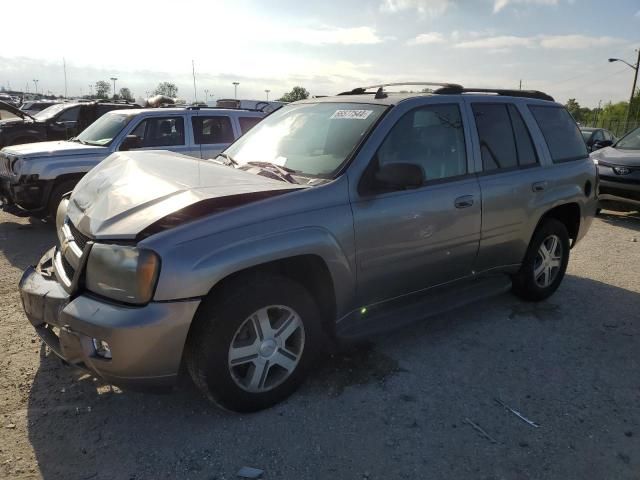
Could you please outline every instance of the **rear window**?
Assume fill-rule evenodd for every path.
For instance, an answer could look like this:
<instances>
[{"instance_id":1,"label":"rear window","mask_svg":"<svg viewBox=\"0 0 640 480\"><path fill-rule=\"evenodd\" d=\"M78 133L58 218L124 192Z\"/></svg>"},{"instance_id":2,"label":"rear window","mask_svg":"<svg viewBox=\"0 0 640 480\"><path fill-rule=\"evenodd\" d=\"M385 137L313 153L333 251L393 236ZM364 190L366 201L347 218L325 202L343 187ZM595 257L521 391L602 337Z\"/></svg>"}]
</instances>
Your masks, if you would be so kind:
<instances>
[{"instance_id":1,"label":"rear window","mask_svg":"<svg viewBox=\"0 0 640 480\"><path fill-rule=\"evenodd\" d=\"M575 122L566 109L562 107L540 106L529 105L529 108L542 132L545 139L554 163L558 163L582 159L588 155L585 143L581 134Z\"/></svg>"}]
</instances>

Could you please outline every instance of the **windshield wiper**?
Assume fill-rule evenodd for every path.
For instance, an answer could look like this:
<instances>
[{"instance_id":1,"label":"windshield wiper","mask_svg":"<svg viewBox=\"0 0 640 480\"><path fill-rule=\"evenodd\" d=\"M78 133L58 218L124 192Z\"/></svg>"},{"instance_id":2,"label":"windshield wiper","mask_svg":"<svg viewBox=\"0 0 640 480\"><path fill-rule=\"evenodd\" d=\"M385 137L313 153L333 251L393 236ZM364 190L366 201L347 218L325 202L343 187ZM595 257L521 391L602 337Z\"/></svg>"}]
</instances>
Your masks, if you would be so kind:
<instances>
[{"instance_id":1,"label":"windshield wiper","mask_svg":"<svg viewBox=\"0 0 640 480\"><path fill-rule=\"evenodd\" d=\"M250 161L245 163L248 165L256 166L264 169L268 171L271 169L278 173L281 178L290 183L298 184L299 182L294 179L290 174L298 174L302 172L296 170L276 164L271 162L263 161Z\"/></svg>"},{"instance_id":2,"label":"windshield wiper","mask_svg":"<svg viewBox=\"0 0 640 480\"><path fill-rule=\"evenodd\" d=\"M77 143L79 143L85 145L87 143L81 140L77 137L73 137L68 140Z\"/></svg>"},{"instance_id":3,"label":"windshield wiper","mask_svg":"<svg viewBox=\"0 0 640 480\"><path fill-rule=\"evenodd\" d=\"M224 163L229 166L234 166L238 167L239 163L229 155L225 153L219 153L217 157L222 157L226 160Z\"/></svg>"}]
</instances>

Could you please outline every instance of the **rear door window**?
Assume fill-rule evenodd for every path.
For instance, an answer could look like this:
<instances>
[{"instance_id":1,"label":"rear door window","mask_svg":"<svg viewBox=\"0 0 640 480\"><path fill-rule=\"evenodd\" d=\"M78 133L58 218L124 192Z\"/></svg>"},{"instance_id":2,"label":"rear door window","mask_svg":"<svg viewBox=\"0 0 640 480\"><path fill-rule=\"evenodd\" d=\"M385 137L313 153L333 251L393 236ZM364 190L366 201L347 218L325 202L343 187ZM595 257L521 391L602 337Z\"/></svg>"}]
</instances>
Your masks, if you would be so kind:
<instances>
[{"instance_id":1,"label":"rear door window","mask_svg":"<svg viewBox=\"0 0 640 480\"><path fill-rule=\"evenodd\" d=\"M558 106L551 106L529 105L529 108L537 123L545 139L554 163L559 163L582 159L588 155L585 143L575 122L565 108Z\"/></svg>"},{"instance_id":2,"label":"rear door window","mask_svg":"<svg viewBox=\"0 0 640 480\"><path fill-rule=\"evenodd\" d=\"M249 130L254 126L259 123L262 119L261 117L239 117L239 122L242 134L246 133Z\"/></svg>"},{"instance_id":3,"label":"rear door window","mask_svg":"<svg viewBox=\"0 0 640 480\"><path fill-rule=\"evenodd\" d=\"M478 134L484 171L513 168L518 166L515 138L509 114L506 104L477 103L472 105Z\"/></svg>"},{"instance_id":4,"label":"rear door window","mask_svg":"<svg viewBox=\"0 0 640 480\"><path fill-rule=\"evenodd\" d=\"M64 111L58 116L56 120L60 122L68 122L77 121L80 111L80 107L73 107Z\"/></svg>"},{"instance_id":5,"label":"rear door window","mask_svg":"<svg viewBox=\"0 0 640 480\"><path fill-rule=\"evenodd\" d=\"M192 122L195 144L222 144L231 143L235 140L230 119L228 116L198 116L192 118Z\"/></svg>"},{"instance_id":6,"label":"rear door window","mask_svg":"<svg viewBox=\"0 0 640 480\"><path fill-rule=\"evenodd\" d=\"M511 118L516 145L518 161L519 166L526 166L538 164L538 158L528 129L517 108L513 104L509 104L508 107L509 114Z\"/></svg>"}]
</instances>

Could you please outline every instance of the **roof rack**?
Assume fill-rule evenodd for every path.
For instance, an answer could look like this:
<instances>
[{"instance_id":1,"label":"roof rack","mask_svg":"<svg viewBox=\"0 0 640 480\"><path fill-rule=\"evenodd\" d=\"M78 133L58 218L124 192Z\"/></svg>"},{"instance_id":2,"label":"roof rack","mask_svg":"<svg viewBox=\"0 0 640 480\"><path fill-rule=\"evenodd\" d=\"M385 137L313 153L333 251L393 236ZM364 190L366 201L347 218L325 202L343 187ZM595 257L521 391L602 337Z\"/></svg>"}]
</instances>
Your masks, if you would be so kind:
<instances>
[{"instance_id":1,"label":"roof rack","mask_svg":"<svg viewBox=\"0 0 640 480\"><path fill-rule=\"evenodd\" d=\"M535 90L496 89L484 88L466 88L458 85L456 86L449 86L440 88L434 91L435 94L451 94L474 93L491 93L503 96L511 96L516 97L537 99L550 101L554 101L553 97L543 92Z\"/></svg>"},{"instance_id":2,"label":"roof rack","mask_svg":"<svg viewBox=\"0 0 640 480\"><path fill-rule=\"evenodd\" d=\"M340 93L337 95L351 95L370 94L374 94L378 95L381 89L385 87L392 86L435 86L443 88L464 88L460 85L451 83L441 82L397 82L395 83L389 83L374 85L371 86L354 88L353 90ZM366 90L374 89L374 88L379 90L376 92L366 92Z\"/></svg>"},{"instance_id":3,"label":"roof rack","mask_svg":"<svg viewBox=\"0 0 640 480\"><path fill-rule=\"evenodd\" d=\"M375 95L376 99L386 98L386 94L383 87L394 86L429 86L440 87L431 92L435 94L452 94L475 93L490 93L505 96L509 96L554 101L553 97L543 92L535 90L492 89L488 88L467 88L455 83L431 82L409 82L407 83L400 82L396 83L388 83L363 87L354 88L353 90L339 93L338 95L355 95L370 94ZM378 89L374 92L367 92L372 89Z\"/></svg>"}]
</instances>

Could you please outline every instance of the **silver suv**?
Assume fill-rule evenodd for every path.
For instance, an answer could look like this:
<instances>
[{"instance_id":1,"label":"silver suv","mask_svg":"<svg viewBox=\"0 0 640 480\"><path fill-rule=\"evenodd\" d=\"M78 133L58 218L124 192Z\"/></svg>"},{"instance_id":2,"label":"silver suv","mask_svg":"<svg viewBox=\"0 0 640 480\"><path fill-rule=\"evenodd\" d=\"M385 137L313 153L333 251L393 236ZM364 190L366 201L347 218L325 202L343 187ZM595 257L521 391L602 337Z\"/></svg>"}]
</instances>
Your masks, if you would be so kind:
<instances>
[{"instance_id":1,"label":"silver suv","mask_svg":"<svg viewBox=\"0 0 640 480\"><path fill-rule=\"evenodd\" d=\"M330 341L378 332L510 289L522 299L540 301L555 292L564 276L571 247L586 234L596 209L596 171L575 122L563 107L541 92L469 89L445 83L428 94L406 94L363 88L332 97L298 101L270 115L213 161L197 160L167 152L116 152L85 176L57 211L58 245L45 254L37 267L27 269L19 285L27 317L50 348L70 364L88 369L109 382L129 387L173 385L183 364L207 397L227 408L246 412L267 407L292 394Z\"/></svg>"},{"instance_id":2,"label":"silver suv","mask_svg":"<svg viewBox=\"0 0 640 480\"><path fill-rule=\"evenodd\" d=\"M113 110L105 114L71 140L33 143L5 147L0 153L0 199L4 198L6 204L14 204L32 214L54 217L59 203L63 195L72 190L83 175L114 152L133 150L167 150L200 158L213 158L263 118L265 113L258 111L197 107L165 108Z\"/></svg>"}]
</instances>

